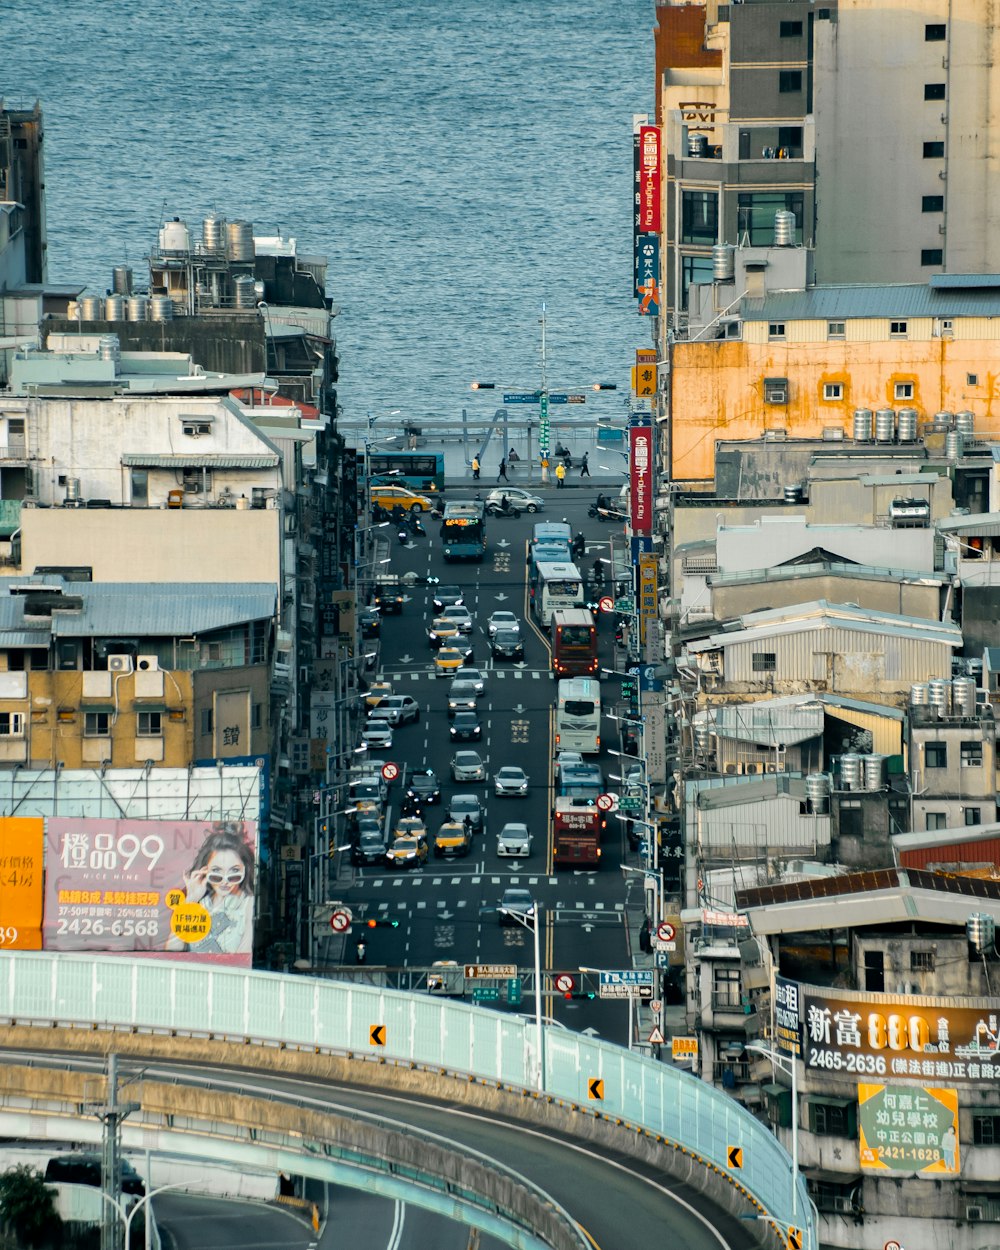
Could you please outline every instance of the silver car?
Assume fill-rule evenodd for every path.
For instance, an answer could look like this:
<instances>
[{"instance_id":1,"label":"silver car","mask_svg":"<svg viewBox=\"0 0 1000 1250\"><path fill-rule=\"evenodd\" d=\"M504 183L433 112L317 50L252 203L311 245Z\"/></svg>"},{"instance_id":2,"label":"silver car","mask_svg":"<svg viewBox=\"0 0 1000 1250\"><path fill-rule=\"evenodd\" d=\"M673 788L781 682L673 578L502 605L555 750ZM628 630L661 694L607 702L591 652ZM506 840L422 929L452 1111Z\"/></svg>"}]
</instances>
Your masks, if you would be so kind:
<instances>
[{"instance_id":1,"label":"silver car","mask_svg":"<svg viewBox=\"0 0 1000 1250\"><path fill-rule=\"evenodd\" d=\"M488 620L487 629L488 634L491 638L497 631L503 629L520 632L520 621L516 614L508 611L499 610L492 613Z\"/></svg>"},{"instance_id":2,"label":"silver car","mask_svg":"<svg viewBox=\"0 0 1000 1250\"><path fill-rule=\"evenodd\" d=\"M536 513L544 509L545 503L543 498L522 488L512 486L490 491L485 502L487 509L501 506L503 497L507 496L511 507L515 507L530 514Z\"/></svg>"},{"instance_id":3,"label":"silver car","mask_svg":"<svg viewBox=\"0 0 1000 1250\"><path fill-rule=\"evenodd\" d=\"M454 782L473 782L485 780L485 764L477 751L467 750L457 751L451 762L451 769Z\"/></svg>"},{"instance_id":4,"label":"silver car","mask_svg":"<svg viewBox=\"0 0 1000 1250\"><path fill-rule=\"evenodd\" d=\"M522 768L511 766L504 766L499 769L494 777L495 792L497 796L506 797L526 797L529 789L529 778Z\"/></svg>"},{"instance_id":5,"label":"silver car","mask_svg":"<svg viewBox=\"0 0 1000 1250\"><path fill-rule=\"evenodd\" d=\"M503 826L498 836L497 845L497 855L503 857L510 857L525 858L530 856L532 847L532 837L526 824L522 823L508 823Z\"/></svg>"},{"instance_id":6,"label":"silver car","mask_svg":"<svg viewBox=\"0 0 1000 1250\"><path fill-rule=\"evenodd\" d=\"M454 605L445 609L436 620L435 624L439 621L453 622L461 633L470 634L474 626L474 621L467 607L463 605Z\"/></svg>"},{"instance_id":7,"label":"silver car","mask_svg":"<svg viewBox=\"0 0 1000 1250\"><path fill-rule=\"evenodd\" d=\"M391 725L381 720L366 722L362 735L362 744L369 749L390 749L393 744L393 730Z\"/></svg>"}]
</instances>

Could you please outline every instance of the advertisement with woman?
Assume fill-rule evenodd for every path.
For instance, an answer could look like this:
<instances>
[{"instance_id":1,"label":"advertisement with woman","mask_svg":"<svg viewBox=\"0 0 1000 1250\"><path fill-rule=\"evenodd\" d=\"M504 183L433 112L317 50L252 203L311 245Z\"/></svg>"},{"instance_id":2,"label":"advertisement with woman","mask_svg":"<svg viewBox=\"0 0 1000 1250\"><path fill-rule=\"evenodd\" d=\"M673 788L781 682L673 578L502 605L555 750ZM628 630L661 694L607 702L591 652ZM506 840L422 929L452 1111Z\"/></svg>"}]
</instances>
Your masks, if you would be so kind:
<instances>
[{"instance_id":1,"label":"advertisement with woman","mask_svg":"<svg viewBox=\"0 0 1000 1250\"><path fill-rule=\"evenodd\" d=\"M44 950L128 953L247 967L251 964L257 857L257 826L255 821L149 821L50 817L46 822Z\"/></svg>"}]
</instances>

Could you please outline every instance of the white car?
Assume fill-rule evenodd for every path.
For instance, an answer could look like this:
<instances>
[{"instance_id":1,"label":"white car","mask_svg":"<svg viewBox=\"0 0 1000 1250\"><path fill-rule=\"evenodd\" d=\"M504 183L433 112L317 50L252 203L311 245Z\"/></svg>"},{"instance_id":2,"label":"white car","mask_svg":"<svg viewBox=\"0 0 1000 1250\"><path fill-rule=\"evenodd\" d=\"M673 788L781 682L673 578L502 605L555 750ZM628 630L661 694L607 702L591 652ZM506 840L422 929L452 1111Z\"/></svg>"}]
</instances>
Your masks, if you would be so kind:
<instances>
[{"instance_id":1,"label":"white car","mask_svg":"<svg viewBox=\"0 0 1000 1250\"><path fill-rule=\"evenodd\" d=\"M468 667L464 667L461 672L460 676L463 681L472 683L475 687L477 695L483 695L485 692L485 674L479 669Z\"/></svg>"},{"instance_id":2,"label":"white car","mask_svg":"<svg viewBox=\"0 0 1000 1250\"><path fill-rule=\"evenodd\" d=\"M515 613L507 611L497 610L489 617L487 629L488 636L492 637L499 630L510 630L520 633L520 621Z\"/></svg>"},{"instance_id":3,"label":"white car","mask_svg":"<svg viewBox=\"0 0 1000 1250\"><path fill-rule=\"evenodd\" d=\"M495 792L497 796L527 797L530 780L522 768L511 766L503 766L497 772L494 777Z\"/></svg>"},{"instance_id":4,"label":"white car","mask_svg":"<svg viewBox=\"0 0 1000 1250\"><path fill-rule=\"evenodd\" d=\"M393 744L393 730L391 725L381 720L367 722L362 733L362 745L369 750L390 749Z\"/></svg>"},{"instance_id":5,"label":"white car","mask_svg":"<svg viewBox=\"0 0 1000 1250\"><path fill-rule=\"evenodd\" d=\"M455 605L445 609L434 621L436 629L439 621L453 622L461 633L470 634L474 626L474 621L468 609L463 605Z\"/></svg>"},{"instance_id":6,"label":"white car","mask_svg":"<svg viewBox=\"0 0 1000 1250\"><path fill-rule=\"evenodd\" d=\"M472 782L485 780L485 765L481 757L476 751L470 750L457 751L451 762L452 778L457 782Z\"/></svg>"},{"instance_id":7,"label":"white car","mask_svg":"<svg viewBox=\"0 0 1000 1250\"><path fill-rule=\"evenodd\" d=\"M497 840L497 856L525 858L531 855L532 837L525 823L508 823L503 826Z\"/></svg>"},{"instance_id":8,"label":"white car","mask_svg":"<svg viewBox=\"0 0 1000 1250\"><path fill-rule=\"evenodd\" d=\"M487 509L499 508L504 495L506 495L511 506L523 511L533 514L543 510L545 505L543 498L522 488L511 486L490 491L486 498L485 505Z\"/></svg>"}]
</instances>

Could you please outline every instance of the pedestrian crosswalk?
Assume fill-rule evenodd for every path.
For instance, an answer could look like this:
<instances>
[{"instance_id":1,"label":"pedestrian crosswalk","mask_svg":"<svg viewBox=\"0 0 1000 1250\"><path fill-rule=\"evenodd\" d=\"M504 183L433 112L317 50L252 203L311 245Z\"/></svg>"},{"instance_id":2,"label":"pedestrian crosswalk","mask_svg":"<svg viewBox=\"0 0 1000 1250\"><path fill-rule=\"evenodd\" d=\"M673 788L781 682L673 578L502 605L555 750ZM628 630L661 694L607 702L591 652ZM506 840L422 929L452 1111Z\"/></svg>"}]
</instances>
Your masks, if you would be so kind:
<instances>
[{"instance_id":1,"label":"pedestrian crosswalk","mask_svg":"<svg viewBox=\"0 0 1000 1250\"><path fill-rule=\"evenodd\" d=\"M537 680L552 677L551 669L521 669L487 669L488 680ZM391 672L394 679L410 678L414 682L436 674L432 667L412 668L397 668L391 661L383 665L383 672ZM445 675L449 677L462 678L461 669Z\"/></svg>"}]
</instances>

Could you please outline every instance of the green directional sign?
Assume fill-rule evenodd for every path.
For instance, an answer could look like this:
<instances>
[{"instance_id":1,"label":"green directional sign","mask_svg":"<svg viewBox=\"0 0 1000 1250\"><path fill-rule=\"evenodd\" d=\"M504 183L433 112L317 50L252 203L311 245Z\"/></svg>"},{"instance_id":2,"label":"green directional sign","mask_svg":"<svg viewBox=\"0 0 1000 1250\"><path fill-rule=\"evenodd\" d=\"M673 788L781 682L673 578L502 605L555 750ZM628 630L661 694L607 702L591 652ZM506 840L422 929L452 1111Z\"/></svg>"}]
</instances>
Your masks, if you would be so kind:
<instances>
[{"instance_id":1,"label":"green directional sign","mask_svg":"<svg viewBox=\"0 0 1000 1250\"><path fill-rule=\"evenodd\" d=\"M543 456L547 455L550 445L549 399L548 393L543 391L539 396L540 410L539 447L540 452Z\"/></svg>"},{"instance_id":2,"label":"green directional sign","mask_svg":"<svg viewBox=\"0 0 1000 1250\"><path fill-rule=\"evenodd\" d=\"M519 977L514 977L507 980L507 1001L509 1005L517 1006L521 1004L522 1000L522 984Z\"/></svg>"},{"instance_id":3,"label":"green directional sign","mask_svg":"<svg viewBox=\"0 0 1000 1250\"><path fill-rule=\"evenodd\" d=\"M620 811L625 812L638 812L642 810L643 800L641 796L629 795L624 795L620 797L618 805Z\"/></svg>"},{"instance_id":4,"label":"green directional sign","mask_svg":"<svg viewBox=\"0 0 1000 1250\"><path fill-rule=\"evenodd\" d=\"M614 607L614 612L621 614L630 614L634 613L634 601L631 597L615 600Z\"/></svg>"},{"instance_id":5,"label":"green directional sign","mask_svg":"<svg viewBox=\"0 0 1000 1250\"><path fill-rule=\"evenodd\" d=\"M477 1002L490 1002L499 1001L500 995L500 990L499 986L474 985L472 993L473 1000Z\"/></svg>"}]
</instances>

